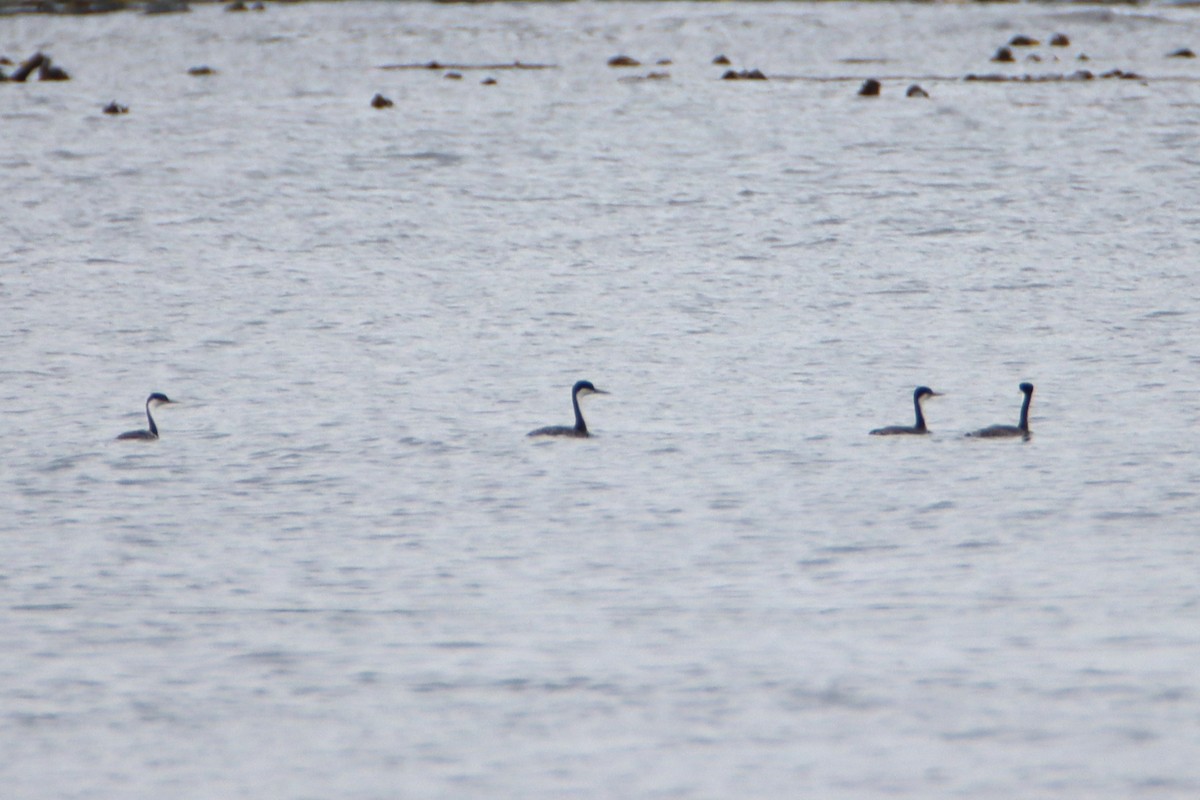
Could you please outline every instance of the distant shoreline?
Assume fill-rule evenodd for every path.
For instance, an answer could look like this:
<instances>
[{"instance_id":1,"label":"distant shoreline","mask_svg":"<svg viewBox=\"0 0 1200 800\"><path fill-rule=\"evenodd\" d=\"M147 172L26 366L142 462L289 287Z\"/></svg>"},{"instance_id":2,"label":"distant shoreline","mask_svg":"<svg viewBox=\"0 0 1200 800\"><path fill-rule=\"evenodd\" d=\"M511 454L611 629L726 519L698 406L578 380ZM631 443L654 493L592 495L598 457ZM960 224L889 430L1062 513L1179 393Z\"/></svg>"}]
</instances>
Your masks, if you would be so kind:
<instances>
[{"instance_id":1,"label":"distant shoreline","mask_svg":"<svg viewBox=\"0 0 1200 800\"><path fill-rule=\"evenodd\" d=\"M0 0L0 16L27 14L84 15L132 11L151 14L188 12L192 5L236 5L240 0ZM576 0L374 0L378 2L421 2L474 4L516 2L576 2ZM1141 6L1154 4L1143 0L1090 0L1089 4L1112 6ZM1000 3L1015 4L1021 0L950 0L951 4L963 5L974 4L992 5ZM818 2L839 2L839 0L745 0L745 2L761 3L780 2L795 3ZM907 3L929 5L935 0L868 0L872 2ZM339 2L343 0L269 0L268 4L311 2ZM1039 5L1076 5L1072 0L1035 0ZM705 2L709 0L631 0L635 2ZM1190 1L1177 5L1193 5Z\"/></svg>"},{"instance_id":2,"label":"distant shoreline","mask_svg":"<svg viewBox=\"0 0 1200 800\"><path fill-rule=\"evenodd\" d=\"M0 16L9 16L23 14L49 14L69 16L81 16L99 14L127 12L137 12L151 14L189 12L192 5L231 5L237 0L0 0ZM301 0L270 0L274 3L295 3Z\"/></svg>"}]
</instances>

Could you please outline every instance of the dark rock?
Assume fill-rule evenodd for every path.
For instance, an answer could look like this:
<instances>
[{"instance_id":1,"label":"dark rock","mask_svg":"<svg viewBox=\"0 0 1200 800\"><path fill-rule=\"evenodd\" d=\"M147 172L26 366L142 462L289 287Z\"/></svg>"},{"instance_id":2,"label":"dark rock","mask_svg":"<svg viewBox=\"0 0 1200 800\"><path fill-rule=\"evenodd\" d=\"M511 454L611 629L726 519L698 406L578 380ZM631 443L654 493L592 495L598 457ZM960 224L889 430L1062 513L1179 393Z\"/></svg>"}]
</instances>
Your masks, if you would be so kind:
<instances>
[{"instance_id":1,"label":"dark rock","mask_svg":"<svg viewBox=\"0 0 1200 800\"><path fill-rule=\"evenodd\" d=\"M929 96L927 91L917 84L913 84L906 90L906 97L913 98L928 98Z\"/></svg>"},{"instance_id":2,"label":"dark rock","mask_svg":"<svg viewBox=\"0 0 1200 800\"><path fill-rule=\"evenodd\" d=\"M730 59L722 54L713 58L712 63L715 65L730 65L731 63Z\"/></svg>"},{"instance_id":3,"label":"dark rock","mask_svg":"<svg viewBox=\"0 0 1200 800\"><path fill-rule=\"evenodd\" d=\"M453 80L461 80L463 76L460 72L451 71L444 74L444 79Z\"/></svg>"},{"instance_id":4,"label":"dark rock","mask_svg":"<svg viewBox=\"0 0 1200 800\"><path fill-rule=\"evenodd\" d=\"M881 86L880 82L875 79L868 79L863 82L858 92L858 95L868 97L878 96L880 94Z\"/></svg>"},{"instance_id":5,"label":"dark rock","mask_svg":"<svg viewBox=\"0 0 1200 800\"><path fill-rule=\"evenodd\" d=\"M194 76L202 76L213 75L216 71L210 67L205 65L195 66L188 69L187 74Z\"/></svg>"},{"instance_id":6,"label":"dark rock","mask_svg":"<svg viewBox=\"0 0 1200 800\"><path fill-rule=\"evenodd\" d=\"M1040 41L1031 37L1024 35L1015 35L1010 40L1008 44L1011 47L1031 47L1040 45Z\"/></svg>"},{"instance_id":7,"label":"dark rock","mask_svg":"<svg viewBox=\"0 0 1200 800\"><path fill-rule=\"evenodd\" d=\"M485 77L481 82L482 85L490 86L495 85L498 83L496 79L492 77Z\"/></svg>"},{"instance_id":8,"label":"dark rock","mask_svg":"<svg viewBox=\"0 0 1200 800\"><path fill-rule=\"evenodd\" d=\"M1168 57L1175 58L1195 58L1196 54L1189 48L1184 47L1176 50L1168 54Z\"/></svg>"},{"instance_id":9,"label":"dark rock","mask_svg":"<svg viewBox=\"0 0 1200 800\"><path fill-rule=\"evenodd\" d=\"M1067 75L1067 80L1082 81L1093 80L1095 76L1093 73L1088 70L1077 70L1077 71L1068 76Z\"/></svg>"},{"instance_id":10,"label":"dark rock","mask_svg":"<svg viewBox=\"0 0 1200 800\"><path fill-rule=\"evenodd\" d=\"M1000 47L991 59L992 62L1005 63L1010 63L1015 61L1011 50L1007 47Z\"/></svg>"},{"instance_id":11,"label":"dark rock","mask_svg":"<svg viewBox=\"0 0 1200 800\"><path fill-rule=\"evenodd\" d=\"M228 12L243 12L248 10L246 4L241 0L233 0L235 1L228 4L225 9Z\"/></svg>"},{"instance_id":12,"label":"dark rock","mask_svg":"<svg viewBox=\"0 0 1200 800\"><path fill-rule=\"evenodd\" d=\"M661 58L656 61L656 65L661 66L668 66L673 64L672 60L668 58Z\"/></svg>"},{"instance_id":13,"label":"dark rock","mask_svg":"<svg viewBox=\"0 0 1200 800\"><path fill-rule=\"evenodd\" d=\"M375 94L370 103L372 107L378 109L389 108L394 106L394 102L388 98L379 93Z\"/></svg>"},{"instance_id":14,"label":"dark rock","mask_svg":"<svg viewBox=\"0 0 1200 800\"><path fill-rule=\"evenodd\" d=\"M1114 69L1101 74L1099 78L1106 79L1139 80L1142 78L1139 74L1119 69Z\"/></svg>"},{"instance_id":15,"label":"dark rock","mask_svg":"<svg viewBox=\"0 0 1200 800\"><path fill-rule=\"evenodd\" d=\"M1066 47L1070 45L1070 41L1067 35L1060 33L1056 33L1051 37L1049 44L1056 47Z\"/></svg>"},{"instance_id":16,"label":"dark rock","mask_svg":"<svg viewBox=\"0 0 1200 800\"><path fill-rule=\"evenodd\" d=\"M70 77L66 71L52 64L48 57L40 66L38 72L38 79L42 81L63 81L70 80Z\"/></svg>"},{"instance_id":17,"label":"dark rock","mask_svg":"<svg viewBox=\"0 0 1200 800\"><path fill-rule=\"evenodd\" d=\"M1079 61L1086 62L1090 61L1090 57L1085 53L1080 53L1075 60Z\"/></svg>"},{"instance_id":18,"label":"dark rock","mask_svg":"<svg viewBox=\"0 0 1200 800\"><path fill-rule=\"evenodd\" d=\"M109 115L116 115L127 114L129 110L128 106L120 105L114 100L102 109L103 113Z\"/></svg>"},{"instance_id":19,"label":"dark rock","mask_svg":"<svg viewBox=\"0 0 1200 800\"><path fill-rule=\"evenodd\" d=\"M14 71L10 77L11 80L17 82L24 82L33 71L39 68L50 60L43 53L39 52L24 62Z\"/></svg>"},{"instance_id":20,"label":"dark rock","mask_svg":"<svg viewBox=\"0 0 1200 800\"><path fill-rule=\"evenodd\" d=\"M637 67L641 66L639 61L627 55L618 55L609 59L607 63L609 67Z\"/></svg>"},{"instance_id":21,"label":"dark rock","mask_svg":"<svg viewBox=\"0 0 1200 800\"><path fill-rule=\"evenodd\" d=\"M728 70L722 76L722 80L767 80L767 76L758 69L744 70L740 71Z\"/></svg>"}]
</instances>

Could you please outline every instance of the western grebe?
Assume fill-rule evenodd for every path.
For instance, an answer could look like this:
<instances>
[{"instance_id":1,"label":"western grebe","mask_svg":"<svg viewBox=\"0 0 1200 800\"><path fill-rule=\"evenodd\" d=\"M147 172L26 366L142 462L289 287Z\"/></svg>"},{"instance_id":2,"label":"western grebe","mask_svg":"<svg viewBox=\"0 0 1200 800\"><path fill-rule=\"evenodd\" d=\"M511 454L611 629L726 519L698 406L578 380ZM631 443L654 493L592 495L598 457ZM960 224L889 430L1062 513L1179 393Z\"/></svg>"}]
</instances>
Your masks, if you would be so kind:
<instances>
[{"instance_id":1,"label":"western grebe","mask_svg":"<svg viewBox=\"0 0 1200 800\"><path fill-rule=\"evenodd\" d=\"M589 433L585 422L580 410L579 398L591 394L607 394L608 392L596 389L592 383L584 379L575 383L572 389L572 403L574 411L575 423L573 427L565 426L551 426L540 428L530 432L527 436L562 436L582 438L588 437Z\"/></svg>"},{"instance_id":2,"label":"western grebe","mask_svg":"<svg viewBox=\"0 0 1200 800\"><path fill-rule=\"evenodd\" d=\"M922 410L922 402L925 398L941 396L941 393L935 392L928 387L919 386L914 390L913 399L915 410L915 426L890 426L871 430L869 435L888 435L925 434L929 433Z\"/></svg>"},{"instance_id":3,"label":"western grebe","mask_svg":"<svg viewBox=\"0 0 1200 800\"><path fill-rule=\"evenodd\" d=\"M157 406L176 402L171 400L164 394L155 392L148 396L145 406L149 426L149 430L137 430L125 432L116 437L119 440L157 440L159 436L157 427L150 411L152 405Z\"/></svg>"},{"instance_id":4,"label":"western grebe","mask_svg":"<svg viewBox=\"0 0 1200 800\"><path fill-rule=\"evenodd\" d=\"M1028 415L1034 388L1032 384L1026 382L1018 385L1024 396L1020 413L1019 422L1017 426L997 424L966 434L968 437L986 438L1021 437L1028 439L1030 435L1028 420Z\"/></svg>"}]
</instances>

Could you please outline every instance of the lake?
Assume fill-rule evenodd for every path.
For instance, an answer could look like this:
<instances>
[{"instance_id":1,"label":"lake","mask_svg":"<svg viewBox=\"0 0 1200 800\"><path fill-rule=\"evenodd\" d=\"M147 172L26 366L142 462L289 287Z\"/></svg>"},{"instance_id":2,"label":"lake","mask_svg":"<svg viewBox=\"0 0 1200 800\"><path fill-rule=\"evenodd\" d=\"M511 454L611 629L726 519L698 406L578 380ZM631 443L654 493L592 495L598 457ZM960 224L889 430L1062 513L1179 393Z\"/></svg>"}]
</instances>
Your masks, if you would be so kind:
<instances>
[{"instance_id":1,"label":"lake","mask_svg":"<svg viewBox=\"0 0 1200 800\"><path fill-rule=\"evenodd\" d=\"M0 18L0 52L18 63L41 50L72 79L0 84L4 213L0 217L0 479L0 783L7 798L996 798L1196 797L1200 792L1200 460L1200 288L1196 275L1200 64L1167 54L1200 44L1196 10L1169 6L690 3L451 4L342 2L277 5L240 14L201 4L185 14L22 15ZM582 378L609 392L583 402L592 439L528 439L529 429L571 422L570 385ZM1018 419L1021 381L1035 383L1028 440L972 440L964 432ZM911 424L914 386L945 393L925 403L931 436L868 437L880 425ZM141 425L151 391L179 402L154 411L158 442L113 441ZM1039 39L1000 64L992 56L1018 33ZM867 77L882 82L878 98L857 95ZM757 68L768 80L721 80Z\"/></svg>"}]
</instances>

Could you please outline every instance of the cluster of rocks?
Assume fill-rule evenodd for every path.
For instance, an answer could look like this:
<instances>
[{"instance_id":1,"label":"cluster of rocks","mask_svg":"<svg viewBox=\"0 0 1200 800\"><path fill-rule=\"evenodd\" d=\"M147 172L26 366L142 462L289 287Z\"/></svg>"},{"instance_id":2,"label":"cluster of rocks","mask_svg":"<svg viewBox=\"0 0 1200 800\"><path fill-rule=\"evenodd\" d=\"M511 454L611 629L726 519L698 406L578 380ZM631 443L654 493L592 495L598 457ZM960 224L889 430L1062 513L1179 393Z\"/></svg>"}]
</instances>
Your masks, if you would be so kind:
<instances>
[{"instance_id":1,"label":"cluster of rocks","mask_svg":"<svg viewBox=\"0 0 1200 800\"><path fill-rule=\"evenodd\" d=\"M728 70L721 75L722 80L767 80L766 75L757 68L749 70Z\"/></svg>"},{"instance_id":2,"label":"cluster of rocks","mask_svg":"<svg viewBox=\"0 0 1200 800\"><path fill-rule=\"evenodd\" d=\"M859 88L858 95L864 97L874 97L879 96L882 90L882 86L881 82L875 79L866 79ZM905 96L909 98L929 98L929 93L918 84L911 84L905 92Z\"/></svg>"},{"instance_id":3,"label":"cluster of rocks","mask_svg":"<svg viewBox=\"0 0 1200 800\"><path fill-rule=\"evenodd\" d=\"M1099 75L1085 69L1066 74L1054 73L1035 75L1012 75L988 74L979 75L969 74L964 77L964 81L981 82L1009 82L1032 83L1089 81L1096 79L1108 79L1141 80L1142 76L1136 73L1117 69L1110 70Z\"/></svg>"},{"instance_id":4,"label":"cluster of rocks","mask_svg":"<svg viewBox=\"0 0 1200 800\"><path fill-rule=\"evenodd\" d=\"M37 79L43 81L65 81L70 79L69 74L61 68L53 64L51 58L42 52L38 52L20 64L12 73L7 75L0 69L0 81L25 82L36 71ZM0 58L0 65L12 66L13 62L6 58Z\"/></svg>"},{"instance_id":5,"label":"cluster of rocks","mask_svg":"<svg viewBox=\"0 0 1200 800\"><path fill-rule=\"evenodd\" d=\"M371 107L378 109L385 109L394 107L394 101L380 93L376 93L372 98L370 102ZM464 76L460 73L455 71L449 71L444 74L444 79L453 80L462 80ZM484 78L480 82L481 85L488 86L498 85L498 81L493 77L489 76Z\"/></svg>"},{"instance_id":6,"label":"cluster of rocks","mask_svg":"<svg viewBox=\"0 0 1200 800\"><path fill-rule=\"evenodd\" d=\"M1002 81L1009 80L1028 81L1089 80L1096 78L1141 79L1141 75L1119 69L1110 70L1097 76L1088 70L1084 69L1066 75L1018 76L987 75L983 76L967 75L965 80L989 80ZM1012 37L1007 44L997 49L990 61L997 63L1014 63L1017 59L1012 48L1032 48L1042 45L1040 40L1023 34L1019 34ZM1068 47L1072 44L1067 34L1055 33L1048 42L1051 47L1062 48ZM1189 48L1183 47L1166 54L1167 58L1196 58L1195 53ZM1044 60L1043 55L1033 52L1025 56L1024 61L1037 63ZM1075 57L1075 61L1086 62L1091 60L1087 54L1081 52ZM1059 61L1058 56L1048 56L1054 61Z\"/></svg>"},{"instance_id":7,"label":"cluster of rocks","mask_svg":"<svg viewBox=\"0 0 1200 800\"><path fill-rule=\"evenodd\" d=\"M1034 48L1040 46L1043 42L1033 37L1023 34L1013 35L1007 44L998 48L991 60L996 63L1011 63L1016 61L1012 48ZM1068 36L1062 33L1054 33L1049 40L1049 47L1064 48L1071 46L1071 42ZM1041 61L1042 57L1036 53L1032 53L1025 58L1029 61ZM1080 54L1080 60L1088 60L1086 55Z\"/></svg>"},{"instance_id":8,"label":"cluster of rocks","mask_svg":"<svg viewBox=\"0 0 1200 800\"><path fill-rule=\"evenodd\" d=\"M524 63L518 60L510 63L470 63L448 64L435 60L427 62L391 64L381 65L380 70L418 70L443 71L443 79L457 81L465 79L462 72L480 70L543 70L556 68L554 64ZM372 106L376 108L391 108L390 100L382 95L377 94L372 100ZM488 86L498 85L498 81L495 77L487 76L480 81L481 85Z\"/></svg>"},{"instance_id":9,"label":"cluster of rocks","mask_svg":"<svg viewBox=\"0 0 1200 800\"><path fill-rule=\"evenodd\" d=\"M1018 75L1001 73L968 74L962 79L971 82L1009 82L1032 83L1055 82L1076 82L1096 80L1144 80L1143 76L1135 72L1117 68L1097 74L1087 69L1080 69L1067 73L1025 74ZM1023 34L1012 36L1007 43L999 48L990 60L996 63L1013 63L1017 61L1013 48L1035 48L1042 45L1042 40ZM866 97L878 97L883 86L877 79L868 79L859 87L858 95ZM1051 48L1066 48L1071 46L1071 39L1065 33L1055 33L1046 41ZM1189 48L1183 47L1166 54L1170 58L1195 58L1196 54ZM1029 62L1041 62L1045 58L1060 61L1058 55L1030 53L1022 60ZM906 97L929 97L928 93L916 83L907 89ZM1091 60L1084 52L1074 57L1076 61L1087 62Z\"/></svg>"},{"instance_id":10,"label":"cluster of rocks","mask_svg":"<svg viewBox=\"0 0 1200 800\"><path fill-rule=\"evenodd\" d=\"M607 62L608 66L616 68L633 68L642 66L642 62L637 59L627 55L618 55L610 58ZM665 58L661 58L655 61L655 65L662 66L672 65L672 60Z\"/></svg>"},{"instance_id":11,"label":"cluster of rocks","mask_svg":"<svg viewBox=\"0 0 1200 800\"><path fill-rule=\"evenodd\" d=\"M738 70L730 69L724 72L721 77L722 80L767 80L767 76L759 69L755 68L747 70ZM732 63L730 59L723 54L719 54L712 59L713 64L719 66L730 66Z\"/></svg>"},{"instance_id":12,"label":"cluster of rocks","mask_svg":"<svg viewBox=\"0 0 1200 800\"><path fill-rule=\"evenodd\" d=\"M614 68L634 68L642 66L642 62L631 56L622 54L608 58L607 65ZM620 78L621 82L631 82L665 80L670 80L669 72L658 70L650 72L643 76ZM656 66L670 66L673 62L667 58L659 58L654 62Z\"/></svg>"},{"instance_id":13,"label":"cluster of rocks","mask_svg":"<svg viewBox=\"0 0 1200 800\"><path fill-rule=\"evenodd\" d=\"M1017 76L1001 74L968 74L963 78L967 81L1012 81L1033 82L1090 80L1094 78L1136 80L1143 78L1135 72L1114 69L1098 75L1088 70L1078 70L1070 74L1026 75ZM721 80L767 80L768 76L759 69L733 69L731 60L723 53L712 58L713 65L731 67L720 75ZM1042 45L1042 40L1023 34L1013 36L991 59L998 63L1016 62L1012 48L1035 48ZM613 69L636 68L643 66L643 61L627 54L618 54L607 59L606 64ZM879 97L883 90L883 85L878 79L868 78L860 85L857 94L863 97ZM1046 42L1051 48L1066 48L1071 46L1071 39L1065 33L1053 33ZM664 71L655 71L641 76L622 78L622 82L670 79L670 74ZM432 61L425 64L395 65L383 67L387 69L414 68L447 70L448 65ZM930 93L918 83L907 85L905 96L909 98L930 98ZM380 94L371 100L375 108L388 108L392 103ZM1188 48L1182 48L1168 55L1177 58L1194 58L1195 54ZM463 79L461 73L450 69L443 77L453 80ZM1025 61L1042 61L1042 56L1032 52ZM660 66L673 64L670 59L662 58L653 63ZM1076 58L1081 61L1089 61L1088 55L1081 53ZM487 85L494 84L496 80L489 78L482 82ZM521 68L526 66L518 63L511 67ZM545 68L544 65L534 65L530 68Z\"/></svg>"}]
</instances>

